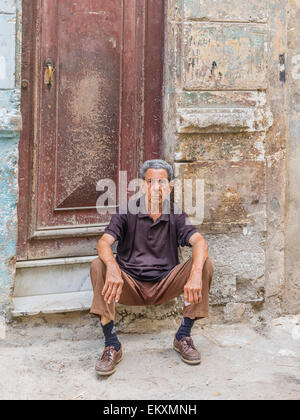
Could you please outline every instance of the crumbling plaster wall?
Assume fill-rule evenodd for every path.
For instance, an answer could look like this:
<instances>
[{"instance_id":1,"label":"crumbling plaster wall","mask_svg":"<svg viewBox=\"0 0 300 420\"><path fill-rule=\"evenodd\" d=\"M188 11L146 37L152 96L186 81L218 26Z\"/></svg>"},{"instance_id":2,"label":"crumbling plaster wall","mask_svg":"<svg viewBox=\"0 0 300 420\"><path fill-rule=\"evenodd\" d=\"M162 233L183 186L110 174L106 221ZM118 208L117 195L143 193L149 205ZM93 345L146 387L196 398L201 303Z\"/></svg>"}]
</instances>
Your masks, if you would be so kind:
<instances>
[{"instance_id":1,"label":"crumbling plaster wall","mask_svg":"<svg viewBox=\"0 0 300 420\"><path fill-rule=\"evenodd\" d=\"M167 37L165 55L165 103L164 151L167 160L174 163L176 174L179 178L203 179L205 183L205 195L204 222L198 227L209 243L211 257L215 264L215 274L211 302L214 307L223 307L226 318L239 317L256 309L263 309L273 315L282 312L282 299L285 280L284 269L285 175L286 107L286 2L252 0L245 2L234 0L218 2L211 0L169 0L166 19L167 27ZM190 255L185 249L184 256Z\"/></svg>"},{"instance_id":2,"label":"crumbling plaster wall","mask_svg":"<svg viewBox=\"0 0 300 420\"><path fill-rule=\"evenodd\" d=\"M287 82L288 86L287 101L288 130L287 133L287 177L288 177L287 190L286 247L285 256L286 270L286 282L283 299L285 311L295 313L300 311L300 239L300 190L299 186L300 176L300 50L299 39L300 17L300 0L289 0L287 10L287 31L288 53L288 65Z\"/></svg>"},{"instance_id":3,"label":"crumbling plaster wall","mask_svg":"<svg viewBox=\"0 0 300 420\"><path fill-rule=\"evenodd\" d=\"M20 19L20 4L19 0L0 0L0 204L1 208L0 227L0 312L4 312L7 316L7 309L10 303L10 293L14 282L17 229L17 208L18 186L17 182L18 164L18 150L19 136L21 128L20 103L20 82L19 78L20 72L20 49L21 45L20 38L21 34Z\"/></svg>"}]
</instances>

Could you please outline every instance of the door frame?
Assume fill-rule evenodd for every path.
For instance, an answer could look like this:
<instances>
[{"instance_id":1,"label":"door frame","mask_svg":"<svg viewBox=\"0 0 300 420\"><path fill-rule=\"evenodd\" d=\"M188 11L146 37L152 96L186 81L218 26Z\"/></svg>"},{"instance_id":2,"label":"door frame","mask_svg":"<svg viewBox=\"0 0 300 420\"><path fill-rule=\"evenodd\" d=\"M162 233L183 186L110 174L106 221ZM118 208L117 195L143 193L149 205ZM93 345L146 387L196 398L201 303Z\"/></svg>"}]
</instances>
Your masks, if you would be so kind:
<instances>
[{"instance_id":1,"label":"door frame","mask_svg":"<svg viewBox=\"0 0 300 420\"><path fill-rule=\"evenodd\" d=\"M40 24L39 15L42 5L42 1L22 0L23 27L22 31L21 108L23 123L19 147L19 183L17 260L22 261L29 259L28 252L28 241L43 241L46 247L56 238L62 237L76 238L82 236L99 236L99 232L105 229L106 224L88 227L64 229L51 232L39 233L32 224L32 213L35 209L34 173L36 138L38 130L37 107L39 91L38 82L41 76L39 65L39 42ZM164 40L165 2L160 0L124 0L126 11L130 10L127 17L136 19L137 29L143 35L136 37L135 45L131 46L136 62L136 73L130 76L136 80L134 96L134 110L140 118L136 118L134 127L126 123L126 112L122 119L122 126L125 131L124 136L134 136L139 140L136 155L136 174L138 178L138 169L144 160L162 157L162 135L163 117L162 100L163 84ZM124 108L126 109L126 101L130 101L129 92L125 92L122 98ZM136 9L131 9L134 2Z\"/></svg>"}]
</instances>

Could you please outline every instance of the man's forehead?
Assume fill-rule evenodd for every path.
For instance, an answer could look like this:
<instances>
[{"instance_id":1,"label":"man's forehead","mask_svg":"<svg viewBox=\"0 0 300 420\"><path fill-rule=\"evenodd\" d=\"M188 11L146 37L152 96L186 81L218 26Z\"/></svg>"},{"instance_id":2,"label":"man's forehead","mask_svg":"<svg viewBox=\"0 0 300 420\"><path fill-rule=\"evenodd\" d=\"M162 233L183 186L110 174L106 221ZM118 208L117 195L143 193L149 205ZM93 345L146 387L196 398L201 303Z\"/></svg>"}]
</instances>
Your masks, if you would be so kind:
<instances>
[{"instance_id":1,"label":"man's forehead","mask_svg":"<svg viewBox=\"0 0 300 420\"><path fill-rule=\"evenodd\" d=\"M145 177L148 178L168 178L168 175L167 170L163 169L156 169L150 168L148 169L147 169Z\"/></svg>"}]
</instances>

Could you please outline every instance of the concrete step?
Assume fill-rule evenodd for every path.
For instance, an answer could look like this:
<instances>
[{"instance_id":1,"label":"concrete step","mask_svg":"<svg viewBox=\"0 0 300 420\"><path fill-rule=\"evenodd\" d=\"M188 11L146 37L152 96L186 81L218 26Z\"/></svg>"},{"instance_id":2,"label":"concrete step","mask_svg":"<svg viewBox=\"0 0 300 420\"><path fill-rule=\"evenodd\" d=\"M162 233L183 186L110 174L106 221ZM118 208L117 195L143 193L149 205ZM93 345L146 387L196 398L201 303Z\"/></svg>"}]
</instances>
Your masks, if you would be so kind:
<instances>
[{"instance_id":1,"label":"concrete step","mask_svg":"<svg viewBox=\"0 0 300 420\"><path fill-rule=\"evenodd\" d=\"M93 296L93 292L91 291L81 291L65 293L60 293L40 295L35 296L15 297L13 299L13 307L12 314L14 317L38 315L39 314L45 314L89 310L91 306Z\"/></svg>"},{"instance_id":2,"label":"concrete step","mask_svg":"<svg viewBox=\"0 0 300 420\"><path fill-rule=\"evenodd\" d=\"M86 257L81 257L50 259L29 261L23 261L17 262L16 278L14 290L12 316L17 317L31 315L87 310L90 308L92 300L92 287L90 279L90 264L97 256L90 256Z\"/></svg>"}]
</instances>

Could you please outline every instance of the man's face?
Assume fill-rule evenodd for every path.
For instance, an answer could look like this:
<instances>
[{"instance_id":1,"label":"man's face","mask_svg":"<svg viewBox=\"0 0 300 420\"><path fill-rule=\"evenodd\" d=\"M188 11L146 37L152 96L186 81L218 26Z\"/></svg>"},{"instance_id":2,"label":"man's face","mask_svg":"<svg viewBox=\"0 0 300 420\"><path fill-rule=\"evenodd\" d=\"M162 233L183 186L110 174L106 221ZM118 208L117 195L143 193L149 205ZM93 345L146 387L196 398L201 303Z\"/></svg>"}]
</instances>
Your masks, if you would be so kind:
<instances>
[{"instance_id":1,"label":"man's face","mask_svg":"<svg viewBox=\"0 0 300 420\"><path fill-rule=\"evenodd\" d=\"M152 212L157 212L158 208L161 209L161 205L165 198L169 196L173 188L171 184L168 179L168 172L164 169L148 169L145 176L145 191L148 201L151 205Z\"/></svg>"}]
</instances>

